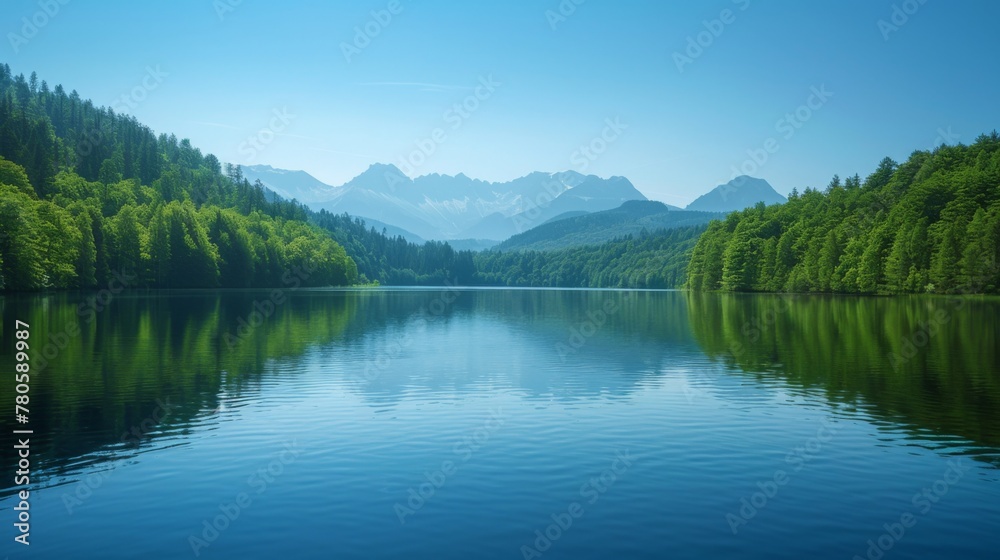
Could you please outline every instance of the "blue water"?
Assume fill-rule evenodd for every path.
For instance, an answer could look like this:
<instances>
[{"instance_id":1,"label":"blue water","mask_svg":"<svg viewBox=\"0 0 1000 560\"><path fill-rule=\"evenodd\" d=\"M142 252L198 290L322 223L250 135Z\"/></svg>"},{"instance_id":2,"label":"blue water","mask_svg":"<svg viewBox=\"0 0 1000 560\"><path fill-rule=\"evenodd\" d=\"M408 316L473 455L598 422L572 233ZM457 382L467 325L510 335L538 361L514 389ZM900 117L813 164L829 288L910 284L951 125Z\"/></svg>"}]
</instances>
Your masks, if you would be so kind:
<instances>
[{"instance_id":1,"label":"blue water","mask_svg":"<svg viewBox=\"0 0 1000 560\"><path fill-rule=\"evenodd\" d=\"M14 558L817 558L868 558L869 540L889 559L994 558L1000 539L1000 482L996 408L1000 368L975 350L995 343L995 302L968 306L944 331L969 323L981 325L971 341L930 343L900 371L889 368L884 340L865 347L824 322L826 346L808 348L789 333L813 332L799 324L777 324L753 342L738 327L770 300L693 302L684 292L384 289L347 291L299 291L230 347L223 337L253 322L253 303L267 299L267 292L188 292L124 295L101 313L32 382L35 411L30 546L13 543L14 487L4 475L4 555ZM17 316L34 320L32 335L38 342L80 317L74 314L80 295L8 298L2 304L4 328ZM805 322L831 308L864 331L868 315L852 318L857 301L802 301L782 313ZM902 301L899 309L866 299L865 310L886 321L933 312L932 300ZM726 353L725 331L752 350L737 357ZM4 360L14 343L9 328L2 333ZM964 356L962 372L943 353ZM2 398L13 400L13 387L3 387Z\"/></svg>"}]
</instances>

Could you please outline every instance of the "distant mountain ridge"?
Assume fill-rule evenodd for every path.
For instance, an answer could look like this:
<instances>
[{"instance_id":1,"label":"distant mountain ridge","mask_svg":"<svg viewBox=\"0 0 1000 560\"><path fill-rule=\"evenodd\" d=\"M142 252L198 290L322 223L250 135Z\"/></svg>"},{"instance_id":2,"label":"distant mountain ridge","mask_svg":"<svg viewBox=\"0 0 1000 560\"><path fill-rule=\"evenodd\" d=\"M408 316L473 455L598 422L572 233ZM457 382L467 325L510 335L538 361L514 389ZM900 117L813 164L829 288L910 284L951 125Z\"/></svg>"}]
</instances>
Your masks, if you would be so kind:
<instances>
[{"instance_id":1,"label":"distant mountain ridge","mask_svg":"<svg viewBox=\"0 0 1000 560\"><path fill-rule=\"evenodd\" d=\"M614 208L629 200L647 200L625 177L602 178L570 171L558 173L535 172L511 181L498 183L472 179L461 173L454 176L432 174L410 179L392 164L374 164L361 174L339 187L327 185L303 171L287 171L264 165L245 167L244 174L250 181L259 180L265 187L286 198L295 199L317 210L323 209L336 213L347 213L385 224L391 224L420 238L441 240L472 239L499 241L567 212L594 212Z\"/></svg>"},{"instance_id":2,"label":"distant mountain ridge","mask_svg":"<svg viewBox=\"0 0 1000 560\"><path fill-rule=\"evenodd\" d=\"M328 199L333 193L334 188L326 184L304 171L296 171L274 168L268 165L254 165L252 166L242 166L243 175L252 183L256 180L260 180L265 187L288 200L294 199L304 204L308 205Z\"/></svg>"},{"instance_id":3,"label":"distant mountain ridge","mask_svg":"<svg viewBox=\"0 0 1000 560\"><path fill-rule=\"evenodd\" d=\"M763 202L767 205L784 203L788 200L776 191L766 180L743 175L735 178L728 182L699 197L684 209L688 210L718 212L728 212L742 210L755 205L759 202Z\"/></svg>"},{"instance_id":4,"label":"distant mountain ridge","mask_svg":"<svg viewBox=\"0 0 1000 560\"><path fill-rule=\"evenodd\" d=\"M269 190L287 199L295 199L315 209L361 217L380 228L385 227L414 242L428 239L458 241L469 247L484 247L519 235L543 225L548 228L537 239L545 239L560 228L548 226L552 222L615 209L634 201L650 202L626 177L614 176L606 179L573 171L554 173L534 172L508 182L492 182L470 178L461 172L455 176L431 174L410 179L394 165L377 163L339 188L326 184L304 171L289 171L262 165L245 167L242 172L250 181L259 180ZM767 205L786 202L785 197L776 192L766 180L741 175L698 198L684 209L693 212L724 213L745 209L763 201ZM681 208L659 203L645 208L656 217L632 215L642 206L631 206L622 215L622 235L633 230L662 228L683 221L684 217L664 214ZM570 234L563 240L538 241L543 245L564 246L571 239L607 240L615 236L593 223L597 230Z\"/></svg>"}]
</instances>

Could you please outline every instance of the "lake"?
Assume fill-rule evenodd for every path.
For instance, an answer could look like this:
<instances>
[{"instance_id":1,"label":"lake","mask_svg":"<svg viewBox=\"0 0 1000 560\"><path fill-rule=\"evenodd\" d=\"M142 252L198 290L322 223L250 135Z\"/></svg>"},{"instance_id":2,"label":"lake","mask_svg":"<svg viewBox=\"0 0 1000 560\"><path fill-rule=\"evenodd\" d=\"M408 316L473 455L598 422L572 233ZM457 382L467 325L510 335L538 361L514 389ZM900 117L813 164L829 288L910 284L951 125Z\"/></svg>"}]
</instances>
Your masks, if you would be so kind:
<instances>
[{"instance_id":1,"label":"lake","mask_svg":"<svg viewBox=\"0 0 1000 560\"><path fill-rule=\"evenodd\" d=\"M75 294L0 297L0 370L14 371L15 319L30 323L32 373L30 391L30 547L14 543L17 456L6 446L0 495L6 536L2 555L18 558L574 558L782 558L839 559L994 558L1000 544L1000 300L935 297L853 297L697 294L676 291L445 289L129 292L98 300ZM11 411L0 418L5 434L21 428ZM14 401L14 382L7 377L0 399Z\"/></svg>"}]
</instances>

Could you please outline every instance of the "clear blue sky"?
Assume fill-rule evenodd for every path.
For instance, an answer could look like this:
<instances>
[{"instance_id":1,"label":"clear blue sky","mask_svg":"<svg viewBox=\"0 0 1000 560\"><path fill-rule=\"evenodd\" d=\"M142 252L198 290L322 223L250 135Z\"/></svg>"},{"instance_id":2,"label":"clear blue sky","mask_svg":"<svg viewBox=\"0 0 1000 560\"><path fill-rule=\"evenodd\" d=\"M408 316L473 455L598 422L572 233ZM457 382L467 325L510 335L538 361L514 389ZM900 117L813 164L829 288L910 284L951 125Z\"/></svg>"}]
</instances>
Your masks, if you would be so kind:
<instances>
[{"instance_id":1,"label":"clear blue sky","mask_svg":"<svg viewBox=\"0 0 1000 560\"><path fill-rule=\"evenodd\" d=\"M462 172L478 179L507 180L535 171L582 170L603 176L624 175L649 197L681 206L725 180L748 158L747 150L777 149L752 174L769 180L779 192L825 186L834 173L867 175L884 155L904 160L912 150L929 148L951 133L962 143L1000 126L997 70L999 2L948 0L871 0L809 1L717 0L694 2L585 0L559 21L559 0L492 2L399 1L400 11L385 25L372 23L371 10L387 10L388 1L325 2L245 0L97 1L71 0L50 17L41 15L38 0L6 0L0 18L6 40L0 51L15 73L35 71L52 86L59 83L104 106L141 85L149 67L164 73L129 111L158 132L172 132L226 161L306 170L327 183L339 185L378 161L400 164L422 138L435 148L413 174ZM576 151L603 133L607 118L628 126L591 161ZM474 94L481 77L501 84L465 118L445 111ZM792 128L780 120L809 101L812 87L833 93L825 102L813 97L808 119ZM248 150L247 138L270 126L275 109L295 115L261 136L261 150ZM342 50L365 25L379 33L347 60ZM688 38L702 33L703 50L679 68L674 52L687 56ZM24 43L9 34L21 34L25 16L45 23ZM725 9L732 11L711 43L703 21L719 19ZM896 29L880 28L879 19L892 24L894 5L912 12Z\"/></svg>"}]
</instances>

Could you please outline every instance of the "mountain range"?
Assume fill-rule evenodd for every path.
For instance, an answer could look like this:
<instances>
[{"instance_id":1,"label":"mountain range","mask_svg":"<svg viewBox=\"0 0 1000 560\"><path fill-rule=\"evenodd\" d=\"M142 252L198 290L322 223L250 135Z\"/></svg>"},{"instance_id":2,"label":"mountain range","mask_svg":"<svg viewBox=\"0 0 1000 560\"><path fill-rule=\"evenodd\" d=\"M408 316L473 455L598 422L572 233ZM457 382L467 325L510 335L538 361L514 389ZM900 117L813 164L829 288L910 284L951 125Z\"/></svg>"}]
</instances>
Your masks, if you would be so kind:
<instances>
[{"instance_id":1,"label":"mountain range","mask_svg":"<svg viewBox=\"0 0 1000 560\"><path fill-rule=\"evenodd\" d=\"M385 228L390 235L399 235L418 243L426 239L447 240L469 247L487 247L542 225L557 221L615 209L628 202L650 202L627 178L618 176L606 178L569 171L557 173L534 172L508 182L490 182L471 178L461 173L455 176L431 174L411 179L392 164L375 164L339 188L326 184L304 171L292 171L261 165L243 167L243 175L251 181L259 180L267 189L286 199L294 199L314 209L361 217L378 229ZM625 230L664 227L670 222L690 225L708 220L701 214L739 210L762 201L768 204L785 201L765 180L743 176L718 187L696 200L685 209L660 203L649 206L635 206L617 217L633 216L639 207L643 218ZM698 212L698 216L666 215L685 210ZM604 235L593 232L587 237L596 239Z\"/></svg>"},{"instance_id":2,"label":"mountain range","mask_svg":"<svg viewBox=\"0 0 1000 560\"><path fill-rule=\"evenodd\" d=\"M753 206L759 202L763 202L767 205L783 203L788 200L773 189L769 183L765 180L744 175L736 177L724 185L720 185L711 191L701 196L687 206L685 210L715 212L728 212Z\"/></svg>"}]
</instances>

